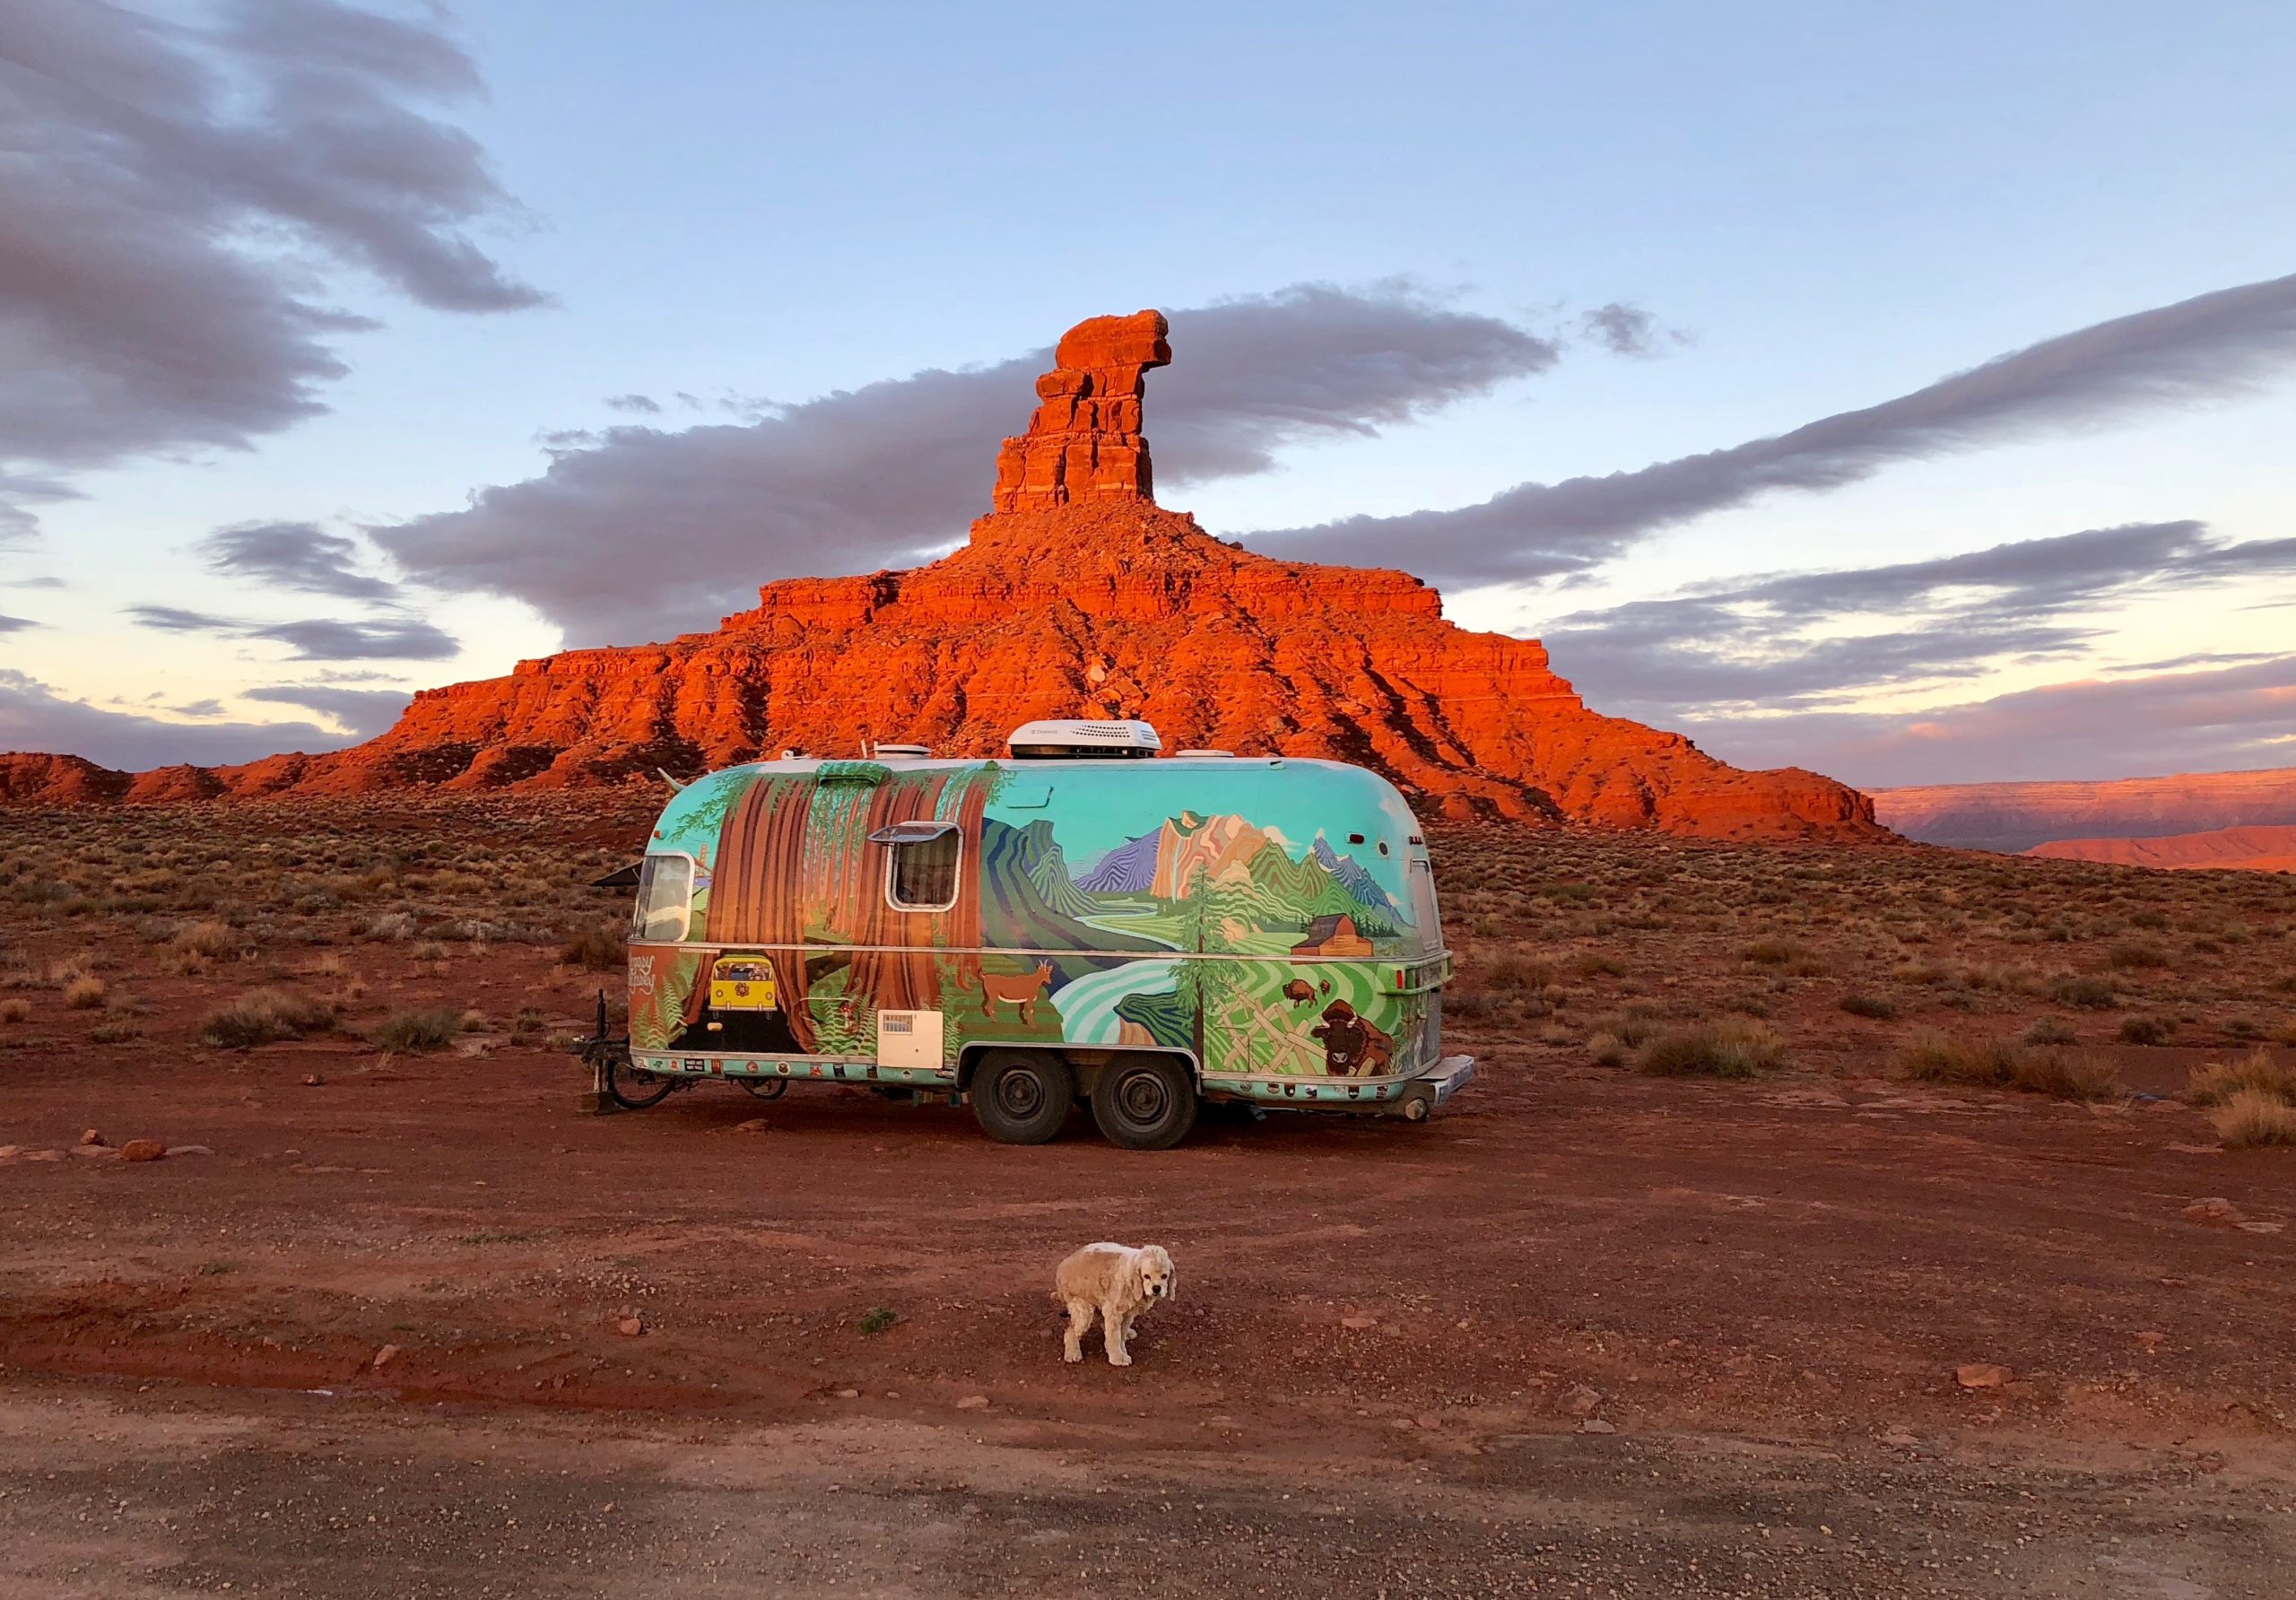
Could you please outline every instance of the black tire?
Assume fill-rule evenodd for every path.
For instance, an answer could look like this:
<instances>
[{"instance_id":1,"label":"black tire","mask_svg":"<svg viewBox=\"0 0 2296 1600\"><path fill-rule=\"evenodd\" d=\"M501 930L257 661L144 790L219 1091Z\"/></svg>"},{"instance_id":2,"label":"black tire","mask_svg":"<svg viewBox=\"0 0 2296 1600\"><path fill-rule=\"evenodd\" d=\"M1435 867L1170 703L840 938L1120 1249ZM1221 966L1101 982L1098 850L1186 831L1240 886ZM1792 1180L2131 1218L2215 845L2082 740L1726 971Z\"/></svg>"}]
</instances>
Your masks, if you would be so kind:
<instances>
[{"instance_id":1,"label":"black tire","mask_svg":"<svg viewBox=\"0 0 2296 1600\"><path fill-rule=\"evenodd\" d=\"M977 1123L991 1139L1006 1143L1036 1144L1048 1142L1058 1134L1074 1103L1074 1080L1064 1059L1048 1051L1023 1051L992 1056L981 1064L971 1083L969 1096Z\"/></svg>"},{"instance_id":2,"label":"black tire","mask_svg":"<svg viewBox=\"0 0 2296 1600\"><path fill-rule=\"evenodd\" d=\"M770 1077L743 1074L734 1078L743 1089L754 1098L762 1100L771 1100L780 1098L787 1087L787 1079L777 1075Z\"/></svg>"},{"instance_id":3,"label":"black tire","mask_svg":"<svg viewBox=\"0 0 2296 1600\"><path fill-rule=\"evenodd\" d=\"M1126 1149L1152 1151L1170 1148L1186 1138L1196 1122L1199 1102L1187 1066L1170 1056L1144 1055L1120 1057L1100 1071L1091 1100L1095 1124L1111 1143Z\"/></svg>"},{"instance_id":4,"label":"black tire","mask_svg":"<svg viewBox=\"0 0 2296 1600\"><path fill-rule=\"evenodd\" d=\"M608 1055L605 1064L605 1083L609 1096L618 1104L628 1109L644 1109L658 1103L678 1087L680 1080L674 1074L658 1074L639 1069L632 1063L626 1048L616 1048Z\"/></svg>"}]
</instances>

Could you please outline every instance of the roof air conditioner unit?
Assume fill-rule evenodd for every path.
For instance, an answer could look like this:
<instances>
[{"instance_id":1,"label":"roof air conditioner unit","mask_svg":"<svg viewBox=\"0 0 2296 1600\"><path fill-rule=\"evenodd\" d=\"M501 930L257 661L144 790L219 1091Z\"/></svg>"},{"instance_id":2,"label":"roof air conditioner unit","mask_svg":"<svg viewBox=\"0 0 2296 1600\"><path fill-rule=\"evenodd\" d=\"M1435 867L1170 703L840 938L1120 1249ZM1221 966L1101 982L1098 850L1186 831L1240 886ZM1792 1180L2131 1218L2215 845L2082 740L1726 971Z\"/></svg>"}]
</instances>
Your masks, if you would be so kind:
<instances>
[{"instance_id":1,"label":"roof air conditioner unit","mask_svg":"<svg viewBox=\"0 0 2296 1600\"><path fill-rule=\"evenodd\" d=\"M1046 719L1023 724L1008 737L1009 751L1014 760L1137 759L1152 757L1161 750L1161 741L1155 729L1144 720L1100 721Z\"/></svg>"}]
</instances>

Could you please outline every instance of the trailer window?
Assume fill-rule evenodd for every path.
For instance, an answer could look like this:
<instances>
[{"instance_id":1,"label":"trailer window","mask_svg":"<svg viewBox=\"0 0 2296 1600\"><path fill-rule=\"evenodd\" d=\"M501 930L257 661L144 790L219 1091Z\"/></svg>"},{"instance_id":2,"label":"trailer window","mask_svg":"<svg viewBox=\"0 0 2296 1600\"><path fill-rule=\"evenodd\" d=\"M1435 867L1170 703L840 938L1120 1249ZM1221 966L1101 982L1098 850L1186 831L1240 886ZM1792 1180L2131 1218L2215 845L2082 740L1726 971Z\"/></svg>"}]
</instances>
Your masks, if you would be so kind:
<instances>
[{"instance_id":1,"label":"trailer window","mask_svg":"<svg viewBox=\"0 0 2296 1600\"><path fill-rule=\"evenodd\" d=\"M1431 860L1421 855L1411 861L1412 914L1422 949L1431 953L1444 948Z\"/></svg>"},{"instance_id":2,"label":"trailer window","mask_svg":"<svg viewBox=\"0 0 2296 1600\"><path fill-rule=\"evenodd\" d=\"M688 937L695 864L690 857L673 854L648 854L640 869L632 937L644 942L681 942Z\"/></svg>"},{"instance_id":3,"label":"trailer window","mask_svg":"<svg viewBox=\"0 0 2296 1600\"><path fill-rule=\"evenodd\" d=\"M961 835L953 822L915 822L893 824L870 835L871 841L889 848L885 895L890 904L900 910L940 911L952 908L957 897Z\"/></svg>"}]
</instances>

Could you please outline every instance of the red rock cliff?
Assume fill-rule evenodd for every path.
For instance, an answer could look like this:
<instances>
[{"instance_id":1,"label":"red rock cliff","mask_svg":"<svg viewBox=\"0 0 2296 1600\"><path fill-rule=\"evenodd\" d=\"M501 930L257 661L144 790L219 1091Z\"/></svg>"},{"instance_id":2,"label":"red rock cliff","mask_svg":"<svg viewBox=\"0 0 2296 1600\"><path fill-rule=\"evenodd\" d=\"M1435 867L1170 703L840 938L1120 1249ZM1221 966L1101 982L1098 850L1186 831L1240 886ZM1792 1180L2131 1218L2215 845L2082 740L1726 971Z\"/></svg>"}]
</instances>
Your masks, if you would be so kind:
<instances>
[{"instance_id":1,"label":"red rock cliff","mask_svg":"<svg viewBox=\"0 0 2296 1600\"><path fill-rule=\"evenodd\" d=\"M1028 431L1000 452L995 511L974 523L966 546L917 570L766 584L757 608L663 645L571 651L520 665L509 676L422 691L392 731L354 750L199 773L182 768L117 781L128 799L227 794L350 793L419 785L459 789L559 787L694 772L790 748L830 755L856 752L862 740L924 743L943 753L996 753L1011 728L1033 717L1138 716L1158 726L1167 747L1336 757L1382 770L1431 810L1738 838L1884 837L1862 795L1798 769L1750 773L1723 765L1680 736L1588 711L1536 642L1464 630L1442 620L1438 593L1407 573L1276 561L1207 535L1191 517L1154 505L1140 410L1142 373L1170 360L1158 314L1083 323L1062 341ZM75 772L69 786L91 798L102 782ZM29 769L10 792L37 787Z\"/></svg>"}]
</instances>

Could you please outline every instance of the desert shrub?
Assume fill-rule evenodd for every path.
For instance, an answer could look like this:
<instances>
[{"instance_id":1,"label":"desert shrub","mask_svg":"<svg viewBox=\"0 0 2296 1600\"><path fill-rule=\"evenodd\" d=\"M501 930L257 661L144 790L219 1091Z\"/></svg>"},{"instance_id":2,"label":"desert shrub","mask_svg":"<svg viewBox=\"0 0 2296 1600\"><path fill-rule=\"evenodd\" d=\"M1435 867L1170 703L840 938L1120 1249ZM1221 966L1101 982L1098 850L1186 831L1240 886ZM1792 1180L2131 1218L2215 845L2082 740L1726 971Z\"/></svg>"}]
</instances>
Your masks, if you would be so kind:
<instances>
[{"instance_id":1,"label":"desert shrub","mask_svg":"<svg viewBox=\"0 0 2296 1600\"><path fill-rule=\"evenodd\" d=\"M2009 1087L2060 1100L2084 1101L2125 1100L2128 1094L2115 1068L2108 1062L2077 1057L2061 1050L2045 1049L2030 1053L2017 1064Z\"/></svg>"},{"instance_id":2,"label":"desert shrub","mask_svg":"<svg viewBox=\"0 0 2296 1600\"><path fill-rule=\"evenodd\" d=\"M444 961L448 954L447 945L435 940L415 943L411 948L409 953L415 961L430 962Z\"/></svg>"},{"instance_id":3,"label":"desert shrub","mask_svg":"<svg viewBox=\"0 0 2296 1600\"><path fill-rule=\"evenodd\" d=\"M2170 963L2169 952L2160 944L2152 941L2135 940L2116 943L2108 950L2108 964L2114 968L2123 970L2154 970L2167 968Z\"/></svg>"},{"instance_id":4,"label":"desert shrub","mask_svg":"<svg viewBox=\"0 0 2296 1600\"><path fill-rule=\"evenodd\" d=\"M397 1011L384 1020L370 1034L371 1042L385 1049L398 1052L425 1052L443 1048L463 1030L465 1013L451 1006Z\"/></svg>"},{"instance_id":5,"label":"desert shrub","mask_svg":"<svg viewBox=\"0 0 2296 1600\"><path fill-rule=\"evenodd\" d=\"M622 925L600 923L578 928L561 943L558 953L561 961L570 967L595 971L618 970L626 961L625 932Z\"/></svg>"},{"instance_id":6,"label":"desert shrub","mask_svg":"<svg viewBox=\"0 0 2296 1600\"><path fill-rule=\"evenodd\" d=\"M2063 972L2055 975L2048 980L2047 991L2048 997L2059 1004L2080 1009L2109 1011L2118 1004L2118 991L2112 980L2100 975Z\"/></svg>"},{"instance_id":7,"label":"desert shrub","mask_svg":"<svg viewBox=\"0 0 2296 1600\"><path fill-rule=\"evenodd\" d=\"M2175 1035L2177 1025L2173 1019L2157 1015L2133 1015L2123 1019L2119 1030L2119 1036L2124 1042L2142 1046L2158 1046L2167 1044Z\"/></svg>"},{"instance_id":8,"label":"desert shrub","mask_svg":"<svg viewBox=\"0 0 2296 1600\"><path fill-rule=\"evenodd\" d=\"M1588 952L1578 954L1571 961L1571 970L1576 976L1588 978L1600 976L1619 977L1626 974L1627 967L1617 958L1599 952Z\"/></svg>"},{"instance_id":9,"label":"desert shrub","mask_svg":"<svg viewBox=\"0 0 2296 1600\"><path fill-rule=\"evenodd\" d=\"M1595 1019L1593 1028L1596 1033L1610 1035L1630 1048L1641 1046L1658 1030L1658 1019L1644 1009L1631 1008L1625 1012L1607 1014Z\"/></svg>"},{"instance_id":10,"label":"desert shrub","mask_svg":"<svg viewBox=\"0 0 2296 1600\"><path fill-rule=\"evenodd\" d=\"M1793 964L1806 955L1805 948L1796 942L1777 938L1769 938L1759 941L1742 951L1743 959L1751 963L1761 965L1783 966Z\"/></svg>"},{"instance_id":11,"label":"desert shrub","mask_svg":"<svg viewBox=\"0 0 2296 1600\"><path fill-rule=\"evenodd\" d=\"M2296 1146L2296 1106L2287 1100L2252 1088L2235 1092L2212 1111L2210 1120L2225 1144L2232 1147Z\"/></svg>"},{"instance_id":12,"label":"desert shrub","mask_svg":"<svg viewBox=\"0 0 2296 1600\"><path fill-rule=\"evenodd\" d=\"M403 941L412 937L418 922L413 914L404 911L391 911L378 914L368 919L360 929L359 936L363 939L378 941Z\"/></svg>"},{"instance_id":13,"label":"desert shrub","mask_svg":"<svg viewBox=\"0 0 2296 1600\"><path fill-rule=\"evenodd\" d=\"M1899 1050L1894 1065L1902 1074L1920 1080L1966 1086L2015 1089L2062 1099L2087 1100L2118 1098L2124 1092L2115 1071L2107 1064L2081 1059L2057 1049L2034 1048L2005 1038L1961 1039L1935 1030L1922 1030L1910 1038Z\"/></svg>"},{"instance_id":14,"label":"desert shrub","mask_svg":"<svg viewBox=\"0 0 2296 1600\"><path fill-rule=\"evenodd\" d=\"M171 942L177 950L187 954L216 960L236 957L252 947L256 942L253 936L219 919L209 919L185 926L176 933Z\"/></svg>"},{"instance_id":15,"label":"desert shrub","mask_svg":"<svg viewBox=\"0 0 2296 1600\"><path fill-rule=\"evenodd\" d=\"M333 1005L311 996L267 988L249 991L211 1011L202 1023L198 1037L206 1044L226 1048L244 1048L326 1030L335 1023Z\"/></svg>"},{"instance_id":16,"label":"desert shrub","mask_svg":"<svg viewBox=\"0 0 2296 1600\"><path fill-rule=\"evenodd\" d=\"M1886 997L1861 992L1854 992L1842 996L1839 1008L1849 1014L1876 1020L1887 1020L1897 1016L1897 1006Z\"/></svg>"},{"instance_id":17,"label":"desert shrub","mask_svg":"<svg viewBox=\"0 0 2296 1600\"><path fill-rule=\"evenodd\" d=\"M139 1023L127 1018L113 1018L97 1025L90 1033L91 1041L100 1044L125 1043L144 1037L144 1030Z\"/></svg>"},{"instance_id":18,"label":"desert shrub","mask_svg":"<svg viewBox=\"0 0 2296 1600\"><path fill-rule=\"evenodd\" d=\"M1596 1064L1609 1066L1622 1065L1627 1058L1628 1048L1616 1035L1607 1031L1597 1031L1587 1039L1587 1048L1590 1057Z\"/></svg>"},{"instance_id":19,"label":"desert shrub","mask_svg":"<svg viewBox=\"0 0 2296 1600\"><path fill-rule=\"evenodd\" d=\"M2195 1069L2188 1077L2187 1099L2196 1105L2218 1105L2242 1092L2265 1093L2296 1105L2296 1066L2274 1060L2270 1052L2260 1048L2239 1062L2208 1064Z\"/></svg>"},{"instance_id":20,"label":"desert shrub","mask_svg":"<svg viewBox=\"0 0 2296 1600\"><path fill-rule=\"evenodd\" d=\"M1777 1030L1761 1022L1740 1018L1726 1018L1663 1033L1644 1048L1635 1064L1642 1073L1661 1076L1704 1075L1734 1080L1748 1079L1783 1066L1787 1059L1786 1041Z\"/></svg>"},{"instance_id":21,"label":"desert shrub","mask_svg":"<svg viewBox=\"0 0 2296 1600\"><path fill-rule=\"evenodd\" d=\"M91 975L83 975L72 979L64 986L62 998L65 1008L74 1010L91 1009L102 1004L108 991L103 980Z\"/></svg>"},{"instance_id":22,"label":"desert shrub","mask_svg":"<svg viewBox=\"0 0 2296 1600\"><path fill-rule=\"evenodd\" d=\"M2025 1030L2022 1038L2026 1043L2033 1045L2066 1045L2074 1043L2076 1038L2075 1030L2061 1018L2045 1016L2037 1019Z\"/></svg>"},{"instance_id":23,"label":"desert shrub","mask_svg":"<svg viewBox=\"0 0 2296 1600\"><path fill-rule=\"evenodd\" d=\"M21 997L12 997L4 1000L0 1000L0 1023L11 1023L21 1022L29 1019L32 1013L30 1002Z\"/></svg>"}]
</instances>

